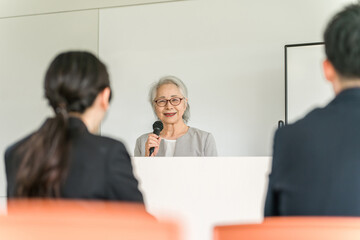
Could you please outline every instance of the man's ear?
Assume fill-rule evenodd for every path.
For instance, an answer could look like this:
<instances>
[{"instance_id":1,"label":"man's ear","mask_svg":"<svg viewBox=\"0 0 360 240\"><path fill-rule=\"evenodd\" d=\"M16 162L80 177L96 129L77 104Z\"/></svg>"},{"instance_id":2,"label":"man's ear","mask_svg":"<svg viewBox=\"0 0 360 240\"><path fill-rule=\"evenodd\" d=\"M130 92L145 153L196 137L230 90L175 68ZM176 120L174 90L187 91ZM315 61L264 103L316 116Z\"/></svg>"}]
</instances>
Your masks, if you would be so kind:
<instances>
[{"instance_id":1,"label":"man's ear","mask_svg":"<svg viewBox=\"0 0 360 240\"><path fill-rule=\"evenodd\" d=\"M111 92L110 88L108 87L105 88L105 89L100 92L101 100L101 106L106 110L108 109L109 105L109 100Z\"/></svg>"},{"instance_id":2,"label":"man's ear","mask_svg":"<svg viewBox=\"0 0 360 240\"><path fill-rule=\"evenodd\" d=\"M324 60L323 64L323 68L324 74L326 79L332 83L334 83L335 79L337 79L337 74L335 69L331 62L327 59L325 60Z\"/></svg>"},{"instance_id":3,"label":"man's ear","mask_svg":"<svg viewBox=\"0 0 360 240\"><path fill-rule=\"evenodd\" d=\"M332 63L331 63L328 59L323 62L323 66L324 74L326 78L331 84L335 94L337 95L338 93L342 91L343 87L338 74L334 67Z\"/></svg>"}]
</instances>

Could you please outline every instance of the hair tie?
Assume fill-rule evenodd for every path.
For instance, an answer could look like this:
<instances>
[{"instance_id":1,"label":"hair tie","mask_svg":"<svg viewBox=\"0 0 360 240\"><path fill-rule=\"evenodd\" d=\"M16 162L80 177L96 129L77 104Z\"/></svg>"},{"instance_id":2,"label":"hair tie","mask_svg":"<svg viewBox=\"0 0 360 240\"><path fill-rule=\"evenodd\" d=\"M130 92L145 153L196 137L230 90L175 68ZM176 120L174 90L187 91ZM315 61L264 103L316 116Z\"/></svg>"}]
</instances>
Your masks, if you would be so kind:
<instances>
[{"instance_id":1,"label":"hair tie","mask_svg":"<svg viewBox=\"0 0 360 240\"><path fill-rule=\"evenodd\" d=\"M57 106L55 110L56 115L61 115L65 118L69 117L68 116L68 112L67 112L65 104L59 104L58 108Z\"/></svg>"}]
</instances>

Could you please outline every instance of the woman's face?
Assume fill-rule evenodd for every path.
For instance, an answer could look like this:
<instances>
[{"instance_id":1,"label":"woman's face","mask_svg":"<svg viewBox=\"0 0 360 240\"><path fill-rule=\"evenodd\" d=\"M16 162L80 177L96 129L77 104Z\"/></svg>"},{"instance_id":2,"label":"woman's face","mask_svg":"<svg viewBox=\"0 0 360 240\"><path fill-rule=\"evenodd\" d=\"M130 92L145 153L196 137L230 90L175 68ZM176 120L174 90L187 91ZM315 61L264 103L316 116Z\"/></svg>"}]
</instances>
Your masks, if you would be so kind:
<instances>
[{"instance_id":1,"label":"woman's face","mask_svg":"<svg viewBox=\"0 0 360 240\"><path fill-rule=\"evenodd\" d=\"M169 83L170 84L165 84L160 86L157 91L156 98L155 96L155 101L168 100L172 99L176 103L173 98L178 98L182 99L179 105L176 106L172 105L169 101L167 101L165 106L159 106L155 103L155 110L156 114L161 121L165 124L172 124L180 122L178 121L183 121L182 117L186 109L186 101L187 101L181 93L179 89L176 85Z\"/></svg>"}]
</instances>

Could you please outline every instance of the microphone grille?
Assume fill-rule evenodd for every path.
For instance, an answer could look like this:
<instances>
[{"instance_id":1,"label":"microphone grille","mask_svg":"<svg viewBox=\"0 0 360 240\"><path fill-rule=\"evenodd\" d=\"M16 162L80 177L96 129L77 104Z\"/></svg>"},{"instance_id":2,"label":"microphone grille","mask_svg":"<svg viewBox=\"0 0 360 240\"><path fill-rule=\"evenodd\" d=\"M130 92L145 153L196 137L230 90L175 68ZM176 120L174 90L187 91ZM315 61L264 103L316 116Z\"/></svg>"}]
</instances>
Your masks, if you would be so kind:
<instances>
[{"instance_id":1,"label":"microphone grille","mask_svg":"<svg viewBox=\"0 0 360 240\"><path fill-rule=\"evenodd\" d=\"M153 128L154 129L159 129L161 132L163 129L163 123L160 121L156 121L155 123L154 121Z\"/></svg>"}]
</instances>

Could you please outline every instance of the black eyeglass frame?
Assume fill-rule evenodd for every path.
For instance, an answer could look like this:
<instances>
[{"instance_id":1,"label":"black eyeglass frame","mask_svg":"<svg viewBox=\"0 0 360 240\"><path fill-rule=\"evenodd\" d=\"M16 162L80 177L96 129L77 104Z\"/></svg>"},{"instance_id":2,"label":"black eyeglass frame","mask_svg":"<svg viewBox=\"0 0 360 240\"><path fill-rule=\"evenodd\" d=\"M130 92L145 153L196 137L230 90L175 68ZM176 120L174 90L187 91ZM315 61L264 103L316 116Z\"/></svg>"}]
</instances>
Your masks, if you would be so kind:
<instances>
[{"instance_id":1,"label":"black eyeglass frame","mask_svg":"<svg viewBox=\"0 0 360 240\"><path fill-rule=\"evenodd\" d=\"M185 97L179 98L181 97L172 97L174 98L167 99L160 99L154 100L155 104L160 107L165 107L169 102L172 106L176 106L180 105L182 100L186 98ZM174 99L178 99L180 100L178 104L175 105L170 101ZM164 101L164 100L167 102L163 105L159 105L158 102L159 101L161 100Z\"/></svg>"}]
</instances>

